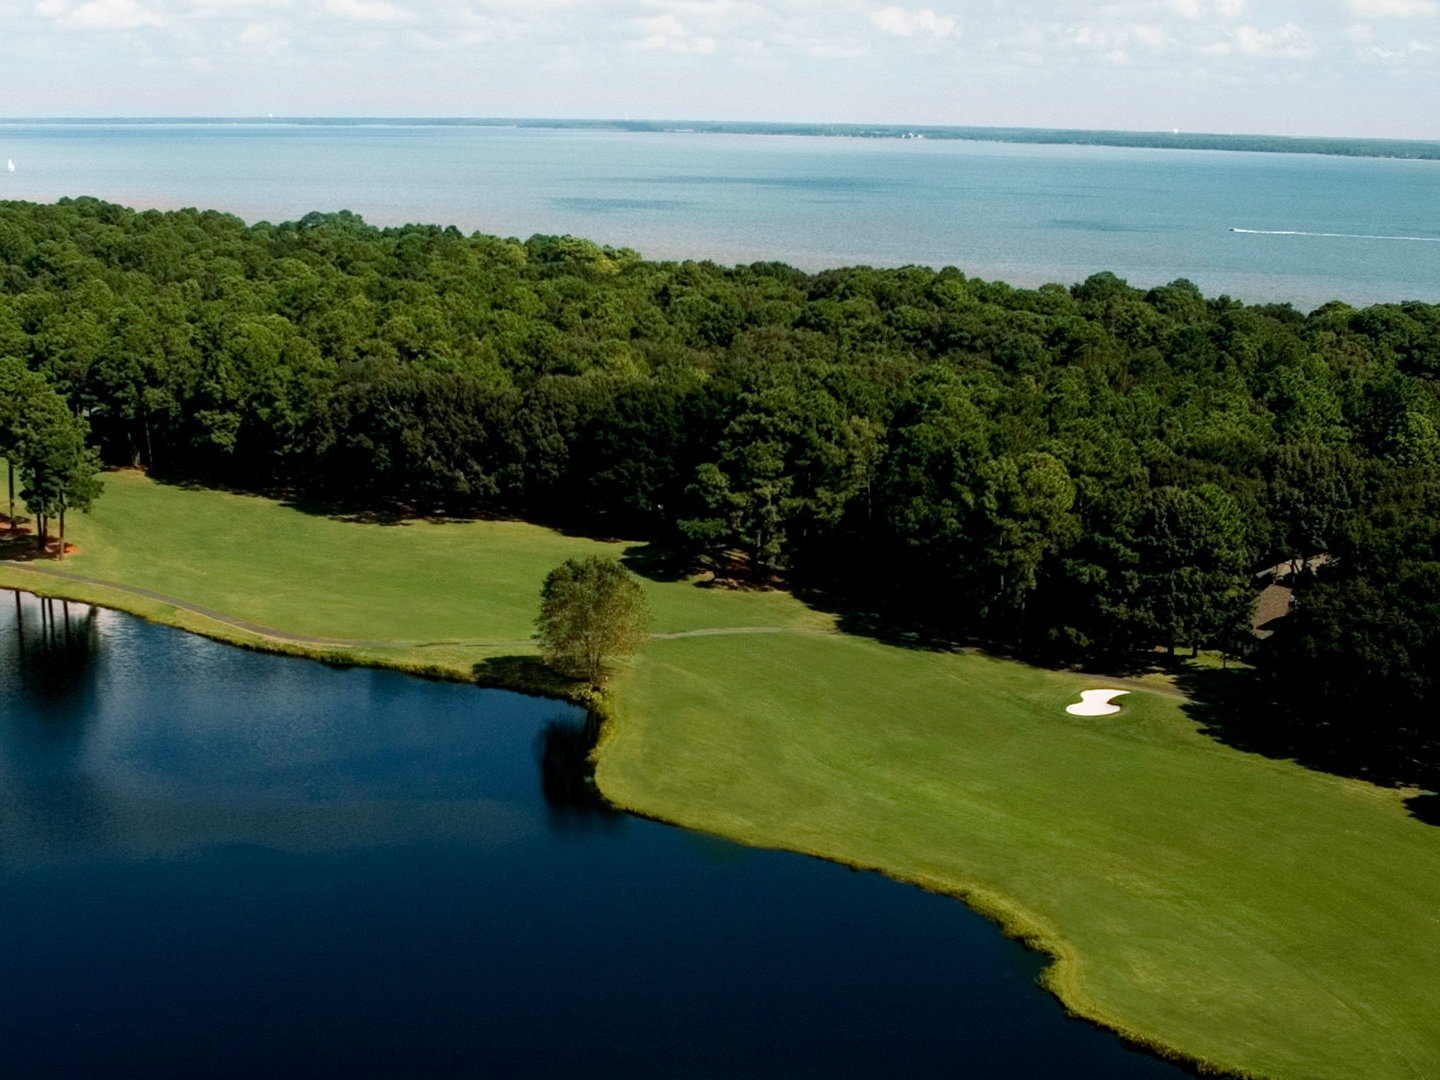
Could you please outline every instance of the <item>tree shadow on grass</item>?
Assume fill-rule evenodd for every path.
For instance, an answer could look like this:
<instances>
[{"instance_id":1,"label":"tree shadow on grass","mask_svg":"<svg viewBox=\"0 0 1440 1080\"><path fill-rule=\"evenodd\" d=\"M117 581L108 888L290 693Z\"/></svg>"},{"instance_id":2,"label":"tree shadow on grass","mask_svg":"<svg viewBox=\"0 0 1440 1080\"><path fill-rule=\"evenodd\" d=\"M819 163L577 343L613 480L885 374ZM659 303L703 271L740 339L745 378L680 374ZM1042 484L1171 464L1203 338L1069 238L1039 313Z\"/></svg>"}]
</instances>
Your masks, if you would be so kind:
<instances>
[{"instance_id":1,"label":"tree shadow on grass","mask_svg":"<svg viewBox=\"0 0 1440 1080\"><path fill-rule=\"evenodd\" d=\"M698 564L693 554L685 549L655 542L627 546L621 556L621 562L633 573L648 580L661 583L672 583L686 580L697 572Z\"/></svg>"},{"instance_id":2,"label":"tree shadow on grass","mask_svg":"<svg viewBox=\"0 0 1440 1080\"><path fill-rule=\"evenodd\" d=\"M1202 732L1237 749L1274 758L1292 758L1296 752L1291 739L1271 725L1267 725L1254 702L1263 692L1259 677L1251 670L1220 671L1178 667L1173 672L1177 687L1190 696L1183 710L1198 723Z\"/></svg>"},{"instance_id":3,"label":"tree shadow on grass","mask_svg":"<svg viewBox=\"0 0 1440 1080\"><path fill-rule=\"evenodd\" d=\"M1184 711L1198 722L1202 733L1236 749L1274 759L1293 761L1311 770L1362 780L1384 787L1418 786L1429 789L1440 787L1440 767L1435 764L1433 746L1426 754L1366 741L1326 724L1292 717L1273 700L1273 684L1260 672L1251 668L1227 671L1188 668L1176 674L1177 685L1191 696ZM1414 818L1440 826L1440 795L1415 795L1405 801Z\"/></svg>"},{"instance_id":4,"label":"tree shadow on grass","mask_svg":"<svg viewBox=\"0 0 1440 1080\"><path fill-rule=\"evenodd\" d=\"M571 698L579 683L549 667L540 657L533 655L509 655L488 658L473 665L472 674L477 684L510 690L531 695L567 700Z\"/></svg>"},{"instance_id":5,"label":"tree shadow on grass","mask_svg":"<svg viewBox=\"0 0 1440 1080\"><path fill-rule=\"evenodd\" d=\"M1408 797L1403 802L1411 816L1428 825L1440 827L1440 794L1432 793L1425 793Z\"/></svg>"},{"instance_id":6,"label":"tree shadow on grass","mask_svg":"<svg viewBox=\"0 0 1440 1080\"><path fill-rule=\"evenodd\" d=\"M902 648L936 652L945 652L983 644L961 637L952 630L931 624L911 613L902 614L886 611L882 604L847 597L842 593L798 582L791 592L808 608L835 616L837 629L846 634L869 638L884 644Z\"/></svg>"},{"instance_id":7,"label":"tree shadow on grass","mask_svg":"<svg viewBox=\"0 0 1440 1080\"><path fill-rule=\"evenodd\" d=\"M59 562L59 542L57 537L50 536L45 550L39 548L35 534L28 528L21 526L10 528L0 529L0 561L17 562L23 563L36 561ZM74 554L79 550L75 545L66 542L66 554Z\"/></svg>"},{"instance_id":8,"label":"tree shadow on grass","mask_svg":"<svg viewBox=\"0 0 1440 1080\"><path fill-rule=\"evenodd\" d=\"M869 603L848 598L841 593L790 581L778 575L765 582L752 579L744 555L736 551L716 562L682 545L653 541L626 547L620 561L634 574L653 582L670 584L692 580L693 587L709 590L751 592L788 592L808 608L837 617L836 626L843 633L866 637L904 648L946 652L970 643L959 641L953 633L923 624L913 619L889 618Z\"/></svg>"},{"instance_id":9,"label":"tree shadow on grass","mask_svg":"<svg viewBox=\"0 0 1440 1080\"><path fill-rule=\"evenodd\" d=\"M45 556L38 548L35 536L29 529L15 527L0 531L0 560L9 561L31 561Z\"/></svg>"},{"instance_id":10,"label":"tree shadow on grass","mask_svg":"<svg viewBox=\"0 0 1440 1080\"><path fill-rule=\"evenodd\" d=\"M745 559L738 551L720 560L698 554L684 545L654 541L627 546L620 560L632 572L649 580L662 583L682 582L692 578L694 587L705 589L766 592L787 589L787 582L777 576L766 582L756 581L749 574Z\"/></svg>"},{"instance_id":11,"label":"tree shadow on grass","mask_svg":"<svg viewBox=\"0 0 1440 1080\"><path fill-rule=\"evenodd\" d=\"M423 507L402 500L371 497L350 499L322 497L291 486L259 484L235 485L213 478L201 480L182 472L153 470L145 474L155 483L188 491L218 491L230 494L268 498L307 515L350 523L404 526L418 520L435 524L468 522L478 520L512 520L511 516L503 513L489 513L471 506L448 508Z\"/></svg>"},{"instance_id":12,"label":"tree shadow on grass","mask_svg":"<svg viewBox=\"0 0 1440 1080\"><path fill-rule=\"evenodd\" d=\"M289 493L278 498L286 508L296 510L308 516L323 517L342 522L388 526L407 526L416 516L414 512L399 505L351 505L318 499L300 493Z\"/></svg>"},{"instance_id":13,"label":"tree shadow on grass","mask_svg":"<svg viewBox=\"0 0 1440 1080\"><path fill-rule=\"evenodd\" d=\"M506 521L519 520L512 514L471 505L459 505L451 507L428 507L393 499L344 499L324 498L301 491L286 491L277 493L262 493L281 502L286 507L308 515L349 523L391 526L407 526L418 521L439 525L469 523L479 521Z\"/></svg>"}]
</instances>

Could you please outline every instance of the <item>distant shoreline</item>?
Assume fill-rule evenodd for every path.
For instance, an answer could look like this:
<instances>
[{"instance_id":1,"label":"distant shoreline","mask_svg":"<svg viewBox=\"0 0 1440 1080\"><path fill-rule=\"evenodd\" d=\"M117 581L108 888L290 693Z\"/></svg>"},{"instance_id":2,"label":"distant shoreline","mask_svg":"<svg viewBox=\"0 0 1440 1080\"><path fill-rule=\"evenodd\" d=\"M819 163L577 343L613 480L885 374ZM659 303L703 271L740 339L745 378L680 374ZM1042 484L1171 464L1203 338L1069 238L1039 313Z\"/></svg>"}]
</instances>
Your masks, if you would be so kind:
<instances>
[{"instance_id":1,"label":"distant shoreline","mask_svg":"<svg viewBox=\"0 0 1440 1080\"><path fill-rule=\"evenodd\" d=\"M514 118L212 117L68 117L0 119L0 127L14 125L196 125L483 127L617 131L621 132L819 136L876 139L920 139L946 141L978 141L1024 144L1095 146L1147 149L1209 150L1423 160L1440 160L1440 140L1411 140L1152 131L1079 130L1042 128L878 124L830 124L728 121Z\"/></svg>"}]
</instances>

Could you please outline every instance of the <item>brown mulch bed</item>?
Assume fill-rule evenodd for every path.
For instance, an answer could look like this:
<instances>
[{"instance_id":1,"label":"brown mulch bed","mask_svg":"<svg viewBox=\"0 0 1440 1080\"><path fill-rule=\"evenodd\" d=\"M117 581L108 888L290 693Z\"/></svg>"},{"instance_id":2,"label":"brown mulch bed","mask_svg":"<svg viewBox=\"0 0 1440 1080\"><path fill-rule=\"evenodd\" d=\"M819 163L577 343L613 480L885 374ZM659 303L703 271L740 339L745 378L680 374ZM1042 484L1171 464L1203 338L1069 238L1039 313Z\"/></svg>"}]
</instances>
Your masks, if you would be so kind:
<instances>
[{"instance_id":1,"label":"brown mulch bed","mask_svg":"<svg viewBox=\"0 0 1440 1080\"><path fill-rule=\"evenodd\" d=\"M27 562L43 559L52 560L59 558L59 541L52 536L43 552L38 546L33 531L24 527L8 528L0 529L0 561ZM78 547L67 542L65 546L65 555L72 555L79 552Z\"/></svg>"}]
</instances>

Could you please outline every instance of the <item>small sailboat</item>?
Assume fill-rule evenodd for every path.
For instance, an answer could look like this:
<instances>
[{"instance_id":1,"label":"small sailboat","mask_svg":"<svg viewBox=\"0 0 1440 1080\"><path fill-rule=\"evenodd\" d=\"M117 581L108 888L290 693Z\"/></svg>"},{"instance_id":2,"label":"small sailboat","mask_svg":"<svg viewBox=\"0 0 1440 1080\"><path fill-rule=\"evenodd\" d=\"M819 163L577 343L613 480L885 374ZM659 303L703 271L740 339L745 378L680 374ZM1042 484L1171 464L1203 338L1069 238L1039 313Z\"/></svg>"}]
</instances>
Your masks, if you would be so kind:
<instances>
[{"instance_id":1,"label":"small sailboat","mask_svg":"<svg viewBox=\"0 0 1440 1080\"><path fill-rule=\"evenodd\" d=\"M12 159L7 159L7 171L11 172L15 172L15 165Z\"/></svg>"}]
</instances>

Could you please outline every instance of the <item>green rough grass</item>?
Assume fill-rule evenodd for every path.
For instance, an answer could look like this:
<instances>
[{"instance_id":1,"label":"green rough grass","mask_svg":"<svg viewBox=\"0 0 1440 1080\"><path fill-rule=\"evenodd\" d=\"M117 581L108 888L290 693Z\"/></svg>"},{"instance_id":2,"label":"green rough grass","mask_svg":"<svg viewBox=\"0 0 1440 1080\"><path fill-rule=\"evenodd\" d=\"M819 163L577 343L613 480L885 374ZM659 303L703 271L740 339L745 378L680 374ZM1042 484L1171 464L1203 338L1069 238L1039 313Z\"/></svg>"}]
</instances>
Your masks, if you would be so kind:
<instances>
[{"instance_id":1,"label":"green rough grass","mask_svg":"<svg viewBox=\"0 0 1440 1080\"><path fill-rule=\"evenodd\" d=\"M1068 718L1062 708L1094 681L977 655L915 652L835 633L771 633L658 640L615 682L597 776L607 796L636 811L753 844L815 853L959 896L1056 958L1049 984L1072 1009L1141 1041L1228 1069L1278 1077L1434 1078L1440 1066L1440 831L1407 817L1399 794L1230 750L1199 734L1174 696L1136 690L1116 717ZM558 695L574 692L539 668L527 640L544 572L566 557L625 549L514 522L362 525L303 514L261 498L160 486L132 473L112 474L94 516L75 520L69 538L82 549L63 569L158 592L286 632L332 638L450 644L344 647L279 641L152 600L0 564L0 583L105 603L239 644L487 681ZM826 631L833 622L782 594L734 592L647 581L659 632L747 626Z\"/></svg>"},{"instance_id":2,"label":"green rough grass","mask_svg":"<svg viewBox=\"0 0 1440 1080\"><path fill-rule=\"evenodd\" d=\"M76 573L148 589L294 634L408 642L480 641L521 643L530 639L543 576L566 558L598 554L619 557L634 544L598 542L515 521L411 522L395 525L363 524L303 513L266 498L162 485L128 471L106 475L106 490L92 514L69 521L67 539L81 550L61 567ZM829 621L773 593L654 586L647 590L658 633L708 627L828 625Z\"/></svg>"},{"instance_id":3,"label":"green rough grass","mask_svg":"<svg viewBox=\"0 0 1440 1080\"><path fill-rule=\"evenodd\" d=\"M1069 718L1063 708L1095 681L977 655L907 651L852 637L783 636L763 643L741 638L655 642L614 695L618 722L602 750L597 777L603 791L622 806L750 843L810 852L962 896L1059 960L1048 975L1052 987L1073 1010L1133 1037L1227 1069L1281 1077L1435 1077L1440 1069L1440 831L1407 817L1399 793L1234 751L1199 734L1174 697L1135 691L1114 717Z\"/></svg>"}]
</instances>

